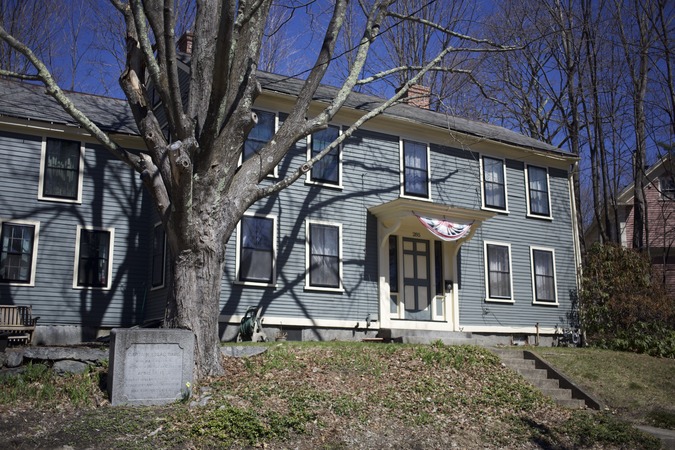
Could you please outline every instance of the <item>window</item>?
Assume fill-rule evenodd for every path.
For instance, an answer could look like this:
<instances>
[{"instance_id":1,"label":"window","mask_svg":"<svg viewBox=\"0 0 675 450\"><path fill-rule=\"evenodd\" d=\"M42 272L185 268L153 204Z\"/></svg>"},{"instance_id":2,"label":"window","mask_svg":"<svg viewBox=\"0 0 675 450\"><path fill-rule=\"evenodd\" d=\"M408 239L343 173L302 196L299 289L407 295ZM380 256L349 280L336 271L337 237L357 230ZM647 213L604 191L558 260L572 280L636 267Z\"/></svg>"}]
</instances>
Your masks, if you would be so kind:
<instances>
[{"instance_id":1,"label":"window","mask_svg":"<svg viewBox=\"0 0 675 450\"><path fill-rule=\"evenodd\" d=\"M534 295L534 303L553 304L557 304L555 270L555 260L553 250L549 249L531 247L532 272Z\"/></svg>"},{"instance_id":2,"label":"window","mask_svg":"<svg viewBox=\"0 0 675 450\"><path fill-rule=\"evenodd\" d=\"M238 256L238 281L268 286L275 284L275 247L276 235L274 218L258 216L244 216L239 223Z\"/></svg>"},{"instance_id":3,"label":"window","mask_svg":"<svg viewBox=\"0 0 675 450\"><path fill-rule=\"evenodd\" d=\"M332 224L320 222L308 222L308 272L307 287L316 288L321 288L333 290L338 290L342 288L341 247L341 225Z\"/></svg>"},{"instance_id":4,"label":"window","mask_svg":"<svg viewBox=\"0 0 675 450\"><path fill-rule=\"evenodd\" d=\"M258 122L250 132L245 142L242 158L242 162L248 160L253 154L257 152L267 143L272 139L276 130L276 113L258 110L254 110L258 118Z\"/></svg>"},{"instance_id":5,"label":"window","mask_svg":"<svg viewBox=\"0 0 675 450\"><path fill-rule=\"evenodd\" d=\"M341 186L341 156L340 145L332 150L320 160L316 163L308 174L308 181L328 185ZM332 142L339 137L340 132L340 128L336 126L328 126L328 128L314 133L308 138L309 142L309 146L308 159L313 158L322 151Z\"/></svg>"},{"instance_id":6,"label":"window","mask_svg":"<svg viewBox=\"0 0 675 450\"><path fill-rule=\"evenodd\" d=\"M72 202L81 202L82 173L84 149L80 142L49 138L43 141L43 152L41 164L40 192L39 199L45 199Z\"/></svg>"},{"instance_id":7,"label":"window","mask_svg":"<svg viewBox=\"0 0 675 450\"><path fill-rule=\"evenodd\" d=\"M664 175L659 180L659 187L662 200L675 200L675 181L672 176Z\"/></svg>"},{"instance_id":8,"label":"window","mask_svg":"<svg viewBox=\"0 0 675 450\"><path fill-rule=\"evenodd\" d=\"M390 235L388 239L389 243L389 280L390 292L397 293L398 291L398 238L396 235Z\"/></svg>"},{"instance_id":9,"label":"window","mask_svg":"<svg viewBox=\"0 0 675 450\"><path fill-rule=\"evenodd\" d=\"M443 250L442 252L443 245L441 241L435 240L434 243L434 255L435 295L444 295L445 293L444 283L443 256Z\"/></svg>"},{"instance_id":10,"label":"window","mask_svg":"<svg viewBox=\"0 0 675 450\"><path fill-rule=\"evenodd\" d=\"M528 211L531 215L543 217L550 217L550 200L549 193L548 172L546 168L531 166L527 166L526 178L527 182L528 198Z\"/></svg>"},{"instance_id":11,"label":"window","mask_svg":"<svg viewBox=\"0 0 675 450\"><path fill-rule=\"evenodd\" d=\"M166 259L166 235L162 226L161 223L155 225L153 232L152 270L151 289L158 289L164 287L164 283Z\"/></svg>"},{"instance_id":12,"label":"window","mask_svg":"<svg viewBox=\"0 0 675 450\"><path fill-rule=\"evenodd\" d=\"M429 166L428 149L426 144L404 140L402 141L403 151L403 195L425 198L429 198Z\"/></svg>"},{"instance_id":13,"label":"window","mask_svg":"<svg viewBox=\"0 0 675 450\"><path fill-rule=\"evenodd\" d=\"M78 226L78 232L76 248L75 273L74 288L83 288L92 287L96 288L109 289L111 284L112 268L112 259L114 236L114 229L86 229Z\"/></svg>"},{"instance_id":14,"label":"window","mask_svg":"<svg viewBox=\"0 0 675 450\"><path fill-rule=\"evenodd\" d=\"M0 283L18 284L23 285L33 286L36 262L36 256L39 224L26 222L2 222L2 226L0 232Z\"/></svg>"},{"instance_id":15,"label":"window","mask_svg":"<svg viewBox=\"0 0 675 450\"><path fill-rule=\"evenodd\" d=\"M510 248L510 244L504 244L485 242L485 246L484 251L486 268L485 266L487 293L487 300L494 301L506 301L510 302L513 300L512 291L511 263Z\"/></svg>"},{"instance_id":16,"label":"window","mask_svg":"<svg viewBox=\"0 0 675 450\"><path fill-rule=\"evenodd\" d=\"M483 193L483 208L496 209L502 211L507 211L506 177L504 160L487 157L482 157L482 175L483 181L482 185Z\"/></svg>"}]
</instances>

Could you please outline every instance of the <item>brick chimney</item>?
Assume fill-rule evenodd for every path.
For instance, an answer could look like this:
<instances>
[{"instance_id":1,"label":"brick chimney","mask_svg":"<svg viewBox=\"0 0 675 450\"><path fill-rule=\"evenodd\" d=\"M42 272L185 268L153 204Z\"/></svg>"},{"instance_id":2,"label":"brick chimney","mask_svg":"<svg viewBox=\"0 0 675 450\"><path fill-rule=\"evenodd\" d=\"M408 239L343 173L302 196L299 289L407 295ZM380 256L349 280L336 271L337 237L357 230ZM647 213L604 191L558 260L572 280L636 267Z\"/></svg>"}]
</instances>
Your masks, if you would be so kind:
<instances>
[{"instance_id":1,"label":"brick chimney","mask_svg":"<svg viewBox=\"0 0 675 450\"><path fill-rule=\"evenodd\" d=\"M404 95L402 101L416 107L424 109L430 109L430 105L431 89L426 86L418 84L413 84Z\"/></svg>"},{"instance_id":2,"label":"brick chimney","mask_svg":"<svg viewBox=\"0 0 675 450\"><path fill-rule=\"evenodd\" d=\"M187 54L191 54L192 50L194 35L192 32L188 31L181 36L177 42L177 46L179 51Z\"/></svg>"}]
</instances>

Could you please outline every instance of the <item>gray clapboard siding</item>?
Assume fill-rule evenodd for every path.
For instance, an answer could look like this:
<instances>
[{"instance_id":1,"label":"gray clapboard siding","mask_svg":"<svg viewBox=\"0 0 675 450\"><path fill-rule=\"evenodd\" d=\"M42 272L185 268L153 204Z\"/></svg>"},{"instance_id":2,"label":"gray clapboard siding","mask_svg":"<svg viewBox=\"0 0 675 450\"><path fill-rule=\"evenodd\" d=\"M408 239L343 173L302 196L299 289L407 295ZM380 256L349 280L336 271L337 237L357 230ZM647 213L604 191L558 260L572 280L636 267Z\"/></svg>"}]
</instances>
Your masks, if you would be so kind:
<instances>
[{"instance_id":1,"label":"gray clapboard siding","mask_svg":"<svg viewBox=\"0 0 675 450\"><path fill-rule=\"evenodd\" d=\"M271 199L263 199L251 208L252 212L276 215L278 228L277 289L234 285L235 271L236 232L228 244L226 275L223 280L221 304L224 314L242 314L248 306L262 303L266 309L265 314L280 317L364 321L367 314L378 312L377 287L377 234L376 221L366 212L369 206L397 198L399 191L398 168L398 137L362 131L346 141L343 150L343 190L306 184L302 178L289 188ZM305 290L306 218L342 223L343 277L344 292L340 293ZM298 143L282 166L296 168L306 160L305 141Z\"/></svg>"},{"instance_id":2,"label":"gray clapboard siding","mask_svg":"<svg viewBox=\"0 0 675 450\"><path fill-rule=\"evenodd\" d=\"M527 218L526 192L523 163L508 160L507 165L507 177L509 200L509 214L502 214L484 223L476 236L462 247L461 259L462 273L462 287L459 292L460 304L460 324L465 325L508 326L534 326L536 322L542 326L553 327L567 322L570 308L570 294L576 287L574 252L571 241L572 226L567 175L564 171L550 170L550 184L553 220ZM491 240L511 244L514 303L485 302L486 293L484 275L483 240ZM555 254L557 291L559 306L533 305L533 291L531 273L530 246L553 248Z\"/></svg>"},{"instance_id":3,"label":"gray clapboard siding","mask_svg":"<svg viewBox=\"0 0 675 450\"><path fill-rule=\"evenodd\" d=\"M7 220L26 219L40 223L35 283L32 287L0 284L0 304L33 304L33 314L40 317L40 324L75 324L89 326L109 326L131 325L139 322L149 255L145 218L149 215L141 183L136 174L123 164L110 156L105 150L92 146L86 147L82 200L81 204L37 200L42 137L0 132L0 155L6 162L0 169L0 179L13 181L3 184L0 199L0 217ZM111 290L72 289L75 255L77 224L89 227L115 228L115 237L113 255L113 282Z\"/></svg>"}]
</instances>

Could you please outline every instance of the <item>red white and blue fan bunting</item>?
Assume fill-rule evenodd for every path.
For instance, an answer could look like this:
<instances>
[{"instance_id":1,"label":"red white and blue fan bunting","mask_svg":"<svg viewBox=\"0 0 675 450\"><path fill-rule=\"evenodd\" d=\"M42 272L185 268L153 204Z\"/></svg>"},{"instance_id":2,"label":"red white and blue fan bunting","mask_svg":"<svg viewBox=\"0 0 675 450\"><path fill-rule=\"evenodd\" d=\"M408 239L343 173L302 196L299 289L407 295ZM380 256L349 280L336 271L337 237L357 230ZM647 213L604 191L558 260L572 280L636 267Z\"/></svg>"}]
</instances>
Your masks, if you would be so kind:
<instances>
[{"instance_id":1,"label":"red white and blue fan bunting","mask_svg":"<svg viewBox=\"0 0 675 450\"><path fill-rule=\"evenodd\" d=\"M418 216L419 215L413 213L419 220L426 229L439 238L446 241L454 241L466 236L471 230L473 223L465 224L459 224L453 223L447 220L443 220Z\"/></svg>"}]
</instances>

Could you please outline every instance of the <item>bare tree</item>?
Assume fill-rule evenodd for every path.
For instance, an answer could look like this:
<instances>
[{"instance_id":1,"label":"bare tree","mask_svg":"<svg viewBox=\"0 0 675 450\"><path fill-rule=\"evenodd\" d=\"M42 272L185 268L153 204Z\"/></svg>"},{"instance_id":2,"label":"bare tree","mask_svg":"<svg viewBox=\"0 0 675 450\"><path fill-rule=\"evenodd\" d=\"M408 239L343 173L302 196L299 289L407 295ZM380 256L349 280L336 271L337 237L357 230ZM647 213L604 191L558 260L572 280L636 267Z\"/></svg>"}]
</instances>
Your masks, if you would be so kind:
<instances>
[{"instance_id":1,"label":"bare tree","mask_svg":"<svg viewBox=\"0 0 675 450\"><path fill-rule=\"evenodd\" d=\"M645 172L646 168L646 145L647 147L645 101L649 81L648 76L651 65L650 56L650 51L654 38L654 30L650 25L651 19L655 13L655 2L651 1L628 0L624 1L614 0L615 23L624 55L625 68L630 84L630 89L633 111L633 123L635 134L635 149L633 157L633 167L634 183L633 196L634 200L633 209L634 218L633 241L633 247L637 249L648 248L649 238L648 216L646 208L644 191L646 186Z\"/></svg>"},{"instance_id":2,"label":"bare tree","mask_svg":"<svg viewBox=\"0 0 675 450\"><path fill-rule=\"evenodd\" d=\"M57 33L50 25L53 21L61 21L61 2L57 0L46 0L42 2L28 2L21 0L0 0L0 24L3 28L29 46L45 63L50 68L60 41L57 37ZM30 64L19 51L4 42L0 42L0 76L7 75L3 71L14 73L26 74L30 68Z\"/></svg>"},{"instance_id":3,"label":"bare tree","mask_svg":"<svg viewBox=\"0 0 675 450\"><path fill-rule=\"evenodd\" d=\"M324 24L323 40L291 111L272 139L250 158L239 164L246 137L258 120L251 107L261 91L256 72L272 0L243 0L233 1L198 0L193 30L194 39L187 101L180 91L176 50L177 15L173 1L110 0L123 17L126 29L126 64L119 80L148 151L138 154L126 150L102 131L77 109L58 85L41 59L4 27L0 27L0 38L27 58L37 71L31 75L41 80L60 105L113 154L139 173L164 224L171 253L171 283L166 316L167 326L192 330L196 337L195 374L197 378L222 372L218 342L218 324L220 287L227 242L244 212L254 203L287 187L305 173L322 157L350 136L364 123L398 101L409 87L420 80L425 72L440 65L452 48L446 47L409 77L402 90L354 122L327 148L305 164L293 169L287 177L272 184L261 183L275 168L294 143L313 132L324 128L344 104L349 94L357 84L385 77L388 72L373 74L367 80L359 79L369 51L390 11L393 0L375 0L364 7L363 27L353 66L332 98L318 114L310 114L309 107L332 59L348 5L348 0L336 0ZM151 106L147 86L151 83L161 101L172 140L167 140ZM479 50L503 48L488 41L464 37L465 41ZM415 16L398 16L400 20L414 20L447 33L451 31Z\"/></svg>"}]
</instances>

